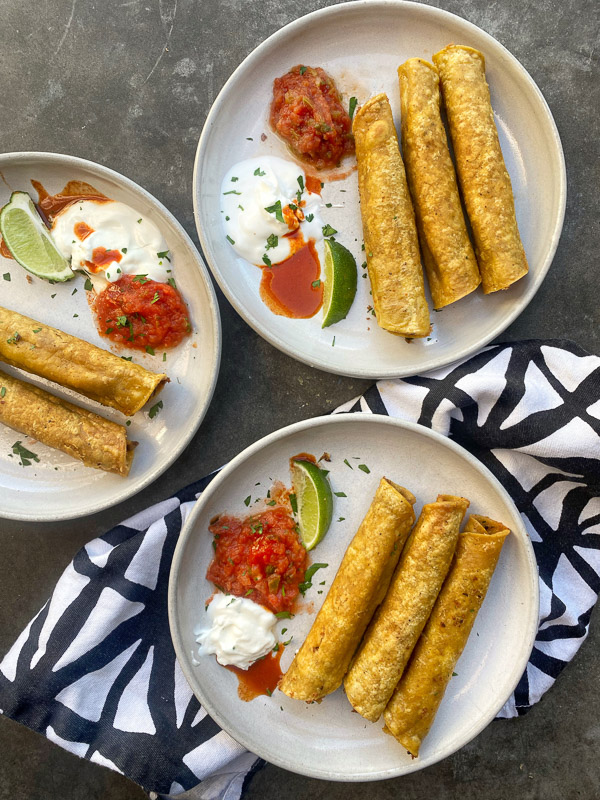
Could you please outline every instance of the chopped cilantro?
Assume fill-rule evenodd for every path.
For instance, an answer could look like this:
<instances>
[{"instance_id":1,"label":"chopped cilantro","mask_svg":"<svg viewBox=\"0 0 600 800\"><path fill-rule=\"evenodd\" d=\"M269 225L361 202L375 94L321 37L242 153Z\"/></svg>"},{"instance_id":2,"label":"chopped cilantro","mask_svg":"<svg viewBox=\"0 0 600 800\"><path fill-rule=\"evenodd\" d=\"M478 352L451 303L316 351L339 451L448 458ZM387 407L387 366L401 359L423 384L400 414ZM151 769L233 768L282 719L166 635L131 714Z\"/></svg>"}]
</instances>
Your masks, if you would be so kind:
<instances>
[{"instance_id":1,"label":"chopped cilantro","mask_svg":"<svg viewBox=\"0 0 600 800\"><path fill-rule=\"evenodd\" d=\"M233 194L236 195L240 195L243 193L233 190L231 190L227 192L222 193L225 195Z\"/></svg>"},{"instance_id":2,"label":"chopped cilantro","mask_svg":"<svg viewBox=\"0 0 600 800\"><path fill-rule=\"evenodd\" d=\"M150 304L153 304L157 302L160 298L158 291L156 291L154 295L152 301L151 299Z\"/></svg>"},{"instance_id":3,"label":"chopped cilantro","mask_svg":"<svg viewBox=\"0 0 600 800\"><path fill-rule=\"evenodd\" d=\"M130 426L131 424L131 420L127 420L125 424L127 425L125 426Z\"/></svg>"},{"instance_id":4,"label":"chopped cilantro","mask_svg":"<svg viewBox=\"0 0 600 800\"><path fill-rule=\"evenodd\" d=\"M307 69L307 67L305 66L301 66L299 70L300 74L303 75L304 75Z\"/></svg>"},{"instance_id":5,"label":"chopped cilantro","mask_svg":"<svg viewBox=\"0 0 600 800\"><path fill-rule=\"evenodd\" d=\"M304 184L304 180L302 175L300 175L299 177L298 175L297 181L299 185L301 191L304 192L305 187Z\"/></svg>"},{"instance_id":6,"label":"chopped cilantro","mask_svg":"<svg viewBox=\"0 0 600 800\"><path fill-rule=\"evenodd\" d=\"M298 513L297 499L295 494L290 492L289 497L290 503L293 513L296 514Z\"/></svg>"},{"instance_id":7,"label":"chopped cilantro","mask_svg":"<svg viewBox=\"0 0 600 800\"><path fill-rule=\"evenodd\" d=\"M326 563L315 563L310 566L306 571L304 577L304 581L299 584L298 588L304 597L306 592L312 585L312 578L316 571L322 568L325 568L329 565Z\"/></svg>"},{"instance_id":8,"label":"chopped cilantro","mask_svg":"<svg viewBox=\"0 0 600 800\"><path fill-rule=\"evenodd\" d=\"M14 344L18 342L21 338L19 333L15 332L11 337L6 340L8 344Z\"/></svg>"},{"instance_id":9,"label":"chopped cilantro","mask_svg":"<svg viewBox=\"0 0 600 800\"><path fill-rule=\"evenodd\" d=\"M269 207L265 207L265 210L269 213L275 214L276 219L280 222L284 223L283 213L282 212L281 202L279 199L276 203Z\"/></svg>"},{"instance_id":10,"label":"chopped cilantro","mask_svg":"<svg viewBox=\"0 0 600 800\"><path fill-rule=\"evenodd\" d=\"M349 104L349 116L352 121L353 117L358 102L356 97L352 96L350 99Z\"/></svg>"},{"instance_id":11,"label":"chopped cilantro","mask_svg":"<svg viewBox=\"0 0 600 800\"><path fill-rule=\"evenodd\" d=\"M157 416L159 412L163 407L163 401L159 400L156 404L151 407L149 411L149 415L150 419L152 419Z\"/></svg>"},{"instance_id":12,"label":"chopped cilantro","mask_svg":"<svg viewBox=\"0 0 600 800\"><path fill-rule=\"evenodd\" d=\"M12 453L20 458L20 464L22 467L31 465L32 460L39 463L40 460L38 455L29 450L23 446L20 440L17 440L12 447Z\"/></svg>"},{"instance_id":13,"label":"chopped cilantro","mask_svg":"<svg viewBox=\"0 0 600 800\"><path fill-rule=\"evenodd\" d=\"M33 333L35 334L39 333L42 329L40 326L39 328L33 329L32 330Z\"/></svg>"},{"instance_id":14,"label":"chopped cilantro","mask_svg":"<svg viewBox=\"0 0 600 800\"><path fill-rule=\"evenodd\" d=\"M145 349L146 353L147 353L154 356L155 354L155 349L150 346L146 346Z\"/></svg>"},{"instance_id":15,"label":"chopped cilantro","mask_svg":"<svg viewBox=\"0 0 600 800\"><path fill-rule=\"evenodd\" d=\"M335 345L335 341L336 339L335 334L332 341L332 345L330 346L334 347Z\"/></svg>"},{"instance_id":16,"label":"chopped cilantro","mask_svg":"<svg viewBox=\"0 0 600 800\"><path fill-rule=\"evenodd\" d=\"M267 687L266 690L267 695L270 697L272 696L272 689L271 689Z\"/></svg>"},{"instance_id":17,"label":"chopped cilantro","mask_svg":"<svg viewBox=\"0 0 600 800\"><path fill-rule=\"evenodd\" d=\"M163 352L163 359L162 357L163 362L166 362L167 358L167 356L166 352Z\"/></svg>"},{"instance_id":18,"label":"chopped cilantro","mask_svg":"<svg viewBox=\"0 0 600 800\"><path fill-rule=\"evenodd\" d=\"M230 243L230 244L234 245L235 243L235 241L228 235L227 234L226 238Z\"/></svg>"},{"instance_id":19,"label":"chopped cilantro","mask_svg":"<svg viewBox=\"0 0 600 800\"><path fill-rule=\"evenodd\" d=\"M259 168L261 167L257 167L257 169L253 172L254 176L264 176L266 173Z\"/></svg>"},{"instance_id":20,"label":"chopped cilantro","mask_svg":"<svg viewBox=\"0 0 600 800\"><path fill-rule=\"evenodd\" d=\"M267 237L267 242L266 249L273 248L277 247L278 243L278 236L274 234L270 234L268 238Z\"/></svg>"},{"instance_id":21,"label":"chopped cilantro","mask_svg":"<svg viewBox=\"0 0 600 800\"><path fill-rule=\"evenodd\" d=\"M352 465L351 465L347 459L344 459L344 463L350 468L353 469Z\"/></svg>"},{"instance_id":22,"label":"chopped cilantro","mask_svg":"<svg viewBox=\"0 0 600 800\"><path fill-rule=\"evenodd\" d=\"M312 282L311 285L313 288L317 288L321 285L321 281L319 279Z\"/></svg>"},{"instance_id":23,"label":"chopped cilantro","mask_svg":"<svg viewBox=\"0 0 600 800\"><path fill-rule=\"evenodd\" d=\"M148 282L147 274L138 274L140 275L136 275L133 279L133 282L138 282L142 284L142 285Z\"/></svg>"},{"instance_id":24,"label":"chopped cilantro","mask_svg":"<svg viewBox=\"0 0 600 800\"><path fill-rule=\"evenodd\" d=\"M269 257L265 254L264 254L262 258L263 261L266 266L271 267L272 263Z\"/></svg>"},{"instance_id":25,"label":"chopped cilantro","mask_svg":"<svg viewBox=\"0 0 600 800\"><path fill-rule=\"evenodd\" d=\"M251 496L250 495L245 498L244 503L247 506L249 506L251 500Z\"/></svg>"},{"instance_id":26,"label":"chopped cilantro","mask_svg":"<svg viewBox=\"0 0 600 800\"><path fill-rule=\"evenodd\" d=\"M3 386L0 390L0 398L4 398L4 397L6 394L6 387Z\"/></svg>"},{"instance_id":27,"label":"chopped cilantro","mask_svg":"<svg viewBox=\"0 0 600 800\"><path fill-rule=\"evenodd\" d=\"M87 277L84 286L85 291L90 291L93 289L93 285L89 277Z\"/></svg>"},{"instance_id":28,"label":"chopped cilantro","mask_svg":"<svg viewBox=\"0 0 600 800\"><path fill-rule=\"evenodd\" d=\"M176 286L175 279L171 277L169 277L167 283L175 289L177 288Z\"/></svg>"},{"instance_id":29,"label":"chopped cilantro","mask_svg":"<svg viewBox=\"0 0 600 800\"><path fill-rule=\"evenodd\" d=\"M3 279L6 281L10 282L11 280L11 274L8 272L3 274Z\"/></svg>"},{"instance_id":30,"label":"chopped cilantro","mask_svg":"<svg viewBox=\"0 0 600 800\"><path fill-rule=\"evenodd\" d=\"M236 182L240 179L236 176L232 176L231 178L231 182Z\"/></svg>"},{"instance_id":31,"label":"chopped cilantro","mask_svg":"<svg viewBox=\"0 0 600 800\"><path fill-rule=\"evenodd\" d=\"M328 208L331 208L332 207L332 203L327 203L324 205Z\"/></svg>"},{"instance_id":32,"label":"chopped cilantro","mask_svg":"<svg viewBox=\"0 0 600 800\"><path fill-rule=\"evenodd\" d=\"M118 316L116 321L117 327L123 327L127 325L128 323L127 318L124 314L123 316Z\"/></svg>"},{"instance_id":33,"label":"chopped cilantro","mask_svg":"<svg viewBox=\"0 0 600 800\"><path fill-rule=\"evenodd\" d=\"M331 225L327 224L322 228L323 236L328 237L332 236L337 233L337 230L332 227Z\"/></svg>"},{"instance_id":34,"label":"chopped cilantro","mask_svg":"<svg viewBox=\"0 0 600 800\"><path fill-rule=\"evenodd\" d=\"M159 259L163 259L163 258L170 262L170 257L169 259L168 253L171 251L167 250L161 252L157 252L157 256Z\"/></svg>"},{"instance_id":35,"label":"chopped cilantro","mask_svg":"<svg viewBox=\"0 0 600 800\"><path fill-rule=\"evenodd\" d=\"M370 473L370 471L369 467L365 464L359 464L358 467L359 469L368 474Z\"/></svg>"},{"instance_id":36,"label":"chopped cilantro","mask_svg":"<svg viewBox=\"0 0 600 800\"><path fill-rule=\"evenodd\" d=\"M131 362L132 360L132 356L127 356L129 357L123 356L121 356L122 359Z\"/></svg>"},{"instance_id":37,"label":"chopped cilantro","mask_svg":"<svg viewBox=\"0 0 600 800\"><path fill-rule=\"evenodd\" d=\"M127 248L122 248L121 251L123 254L127 254Z\"/></svg>"},{"instance_id":38,"label":"chopped cilantro","mask_svg":"<svg viewBox=\"0 0 600 800\"><path fill-rule=\"evenodd\" d=\"M139 218L137 221L138 225L139 224L142 222L142 218Z\"/></svg>"},{"instance_id":39,"label":"chopped cilantro","mask_svg":"<svg viewBox=\"0 0 600 800\"><path fill-rule=\"evenodd\" d=\"M347 495L343 492L339 491L341 492L334 492L335 496L340 497L347 497Z\"/></svg>"},{"instance_id":40,"label":"chopped cilantro","mask_svg":"<svg viewBox=\"0 0 600 800\"><path fill-rule=\"evenodd\" d=\"M314 214L311 213L306 216L306 221L308 222L312 222L314 218Z\"/></svg>"},{"instance_id":41,"label":"chopped cilantro","mask_svg":"<svg viewBox=\"0 0 600 800\"><path fill-rule=\"evenodd\" d=\"M282 612L278 612L274 615L279 619L289 619L293 618L294 615L289 611L280 611Z\"/></svg>"}]
</instances>

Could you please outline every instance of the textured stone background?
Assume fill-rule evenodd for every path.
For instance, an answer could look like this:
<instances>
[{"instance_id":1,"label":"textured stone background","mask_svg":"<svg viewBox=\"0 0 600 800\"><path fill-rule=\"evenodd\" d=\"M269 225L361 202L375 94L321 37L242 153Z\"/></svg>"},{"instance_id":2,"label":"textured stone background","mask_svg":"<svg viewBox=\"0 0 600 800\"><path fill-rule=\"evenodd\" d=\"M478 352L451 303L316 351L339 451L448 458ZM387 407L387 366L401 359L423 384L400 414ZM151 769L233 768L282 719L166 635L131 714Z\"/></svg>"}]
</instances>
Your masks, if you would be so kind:
<instances>
[{"instance_id":1,"label":"textured stone background","mask_svg":"<svg viewBox=\"0 0 600 800\"><path fill-rule=\"evenodd\" d=\"M0 7L2 149L64 152L94 160L126 174L160 199L180 220L197 243L192 214L191 177L196 144L209 107L231 72L261 40L298 16L333 3L318 0L164 0L2 0ZM598 207L598 7L595 0L446 0L432 3L463 16L497 38L522 62L543 92L554 115L564 146L569 184L565 229L549 276L526 311L501 338L569 337L597 354L600 350L597 277ZM221 464L262 435L297 420L321 413L362 391L369 383L317 372L277 352L242 321L219 292L223 326L223 360L215 398L200 431L178 462L154 484L124 505L75 523L27 524L0 520L0 654L4 653L45 600L61 572L80 546L124 518ZM458 754L427 770L405 778L372 784L332 784L296 776L269 765L252 779L248 798L389 798L534 799L597 798L600 784L600 741L599 702L600 634L596 612L589 640L546 698L525 717L515 721L496 721ZM0 716L0 800L76 800L142 798L146 795L126 779L65 753L35 734Z\"/></svg>"}]
</instances>

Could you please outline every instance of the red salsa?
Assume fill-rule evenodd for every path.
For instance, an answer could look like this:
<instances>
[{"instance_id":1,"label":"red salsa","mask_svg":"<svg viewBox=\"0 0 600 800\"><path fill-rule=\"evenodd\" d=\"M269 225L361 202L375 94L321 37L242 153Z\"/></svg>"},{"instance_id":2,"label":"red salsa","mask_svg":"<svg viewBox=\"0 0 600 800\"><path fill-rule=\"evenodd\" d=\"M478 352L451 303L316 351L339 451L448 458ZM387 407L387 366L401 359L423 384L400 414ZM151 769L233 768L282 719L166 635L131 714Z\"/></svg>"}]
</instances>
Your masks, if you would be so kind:
<instances>
[{"instance_id":1,"label":"red salsa","mask_svg":"<svg viewBox=\"0 0 600 800\"><path fill-rule=\"evenodd\" d=\"M140 276L124 275L99 294L95 301L95 307L100 333L107 336L113 341L137 349L168 348L177 346L191 330L188 311L182 298L177 289L169 284L153 281Z\"/></svg>"},{"instance_id":2,"label":"red salsa","mask_svg":"<svg viewBox=\"0 0 600 800\"><path fill-rule=\"evenodd\" d=\"M317 170L330 168L338 166L343 157L354 152L354 141L351 131L351 120L333 80L323 69L297 65L282 77L275 79L273 87L273 97L270 113L270 122L273 128L288 144L295 155L303 160L312 164Z\"/></svg>"},{"instance_id":3,"label":"red salsa","mask_svg":"<svg viewBox=\"0 0 600 800\"><path fill-rule=\"evenodd\" d=\"M300 542L296 530L296 524L291 514L283 507L276 506L270 509L242 519L230 516L221 516L208 527L214 538L215 556L207 571L207 578L223 591L239 597L246 597L276 613L291 610L299 593L299 584L303 582L308 560L307 552Z\"/></svg>"}]
</instances>

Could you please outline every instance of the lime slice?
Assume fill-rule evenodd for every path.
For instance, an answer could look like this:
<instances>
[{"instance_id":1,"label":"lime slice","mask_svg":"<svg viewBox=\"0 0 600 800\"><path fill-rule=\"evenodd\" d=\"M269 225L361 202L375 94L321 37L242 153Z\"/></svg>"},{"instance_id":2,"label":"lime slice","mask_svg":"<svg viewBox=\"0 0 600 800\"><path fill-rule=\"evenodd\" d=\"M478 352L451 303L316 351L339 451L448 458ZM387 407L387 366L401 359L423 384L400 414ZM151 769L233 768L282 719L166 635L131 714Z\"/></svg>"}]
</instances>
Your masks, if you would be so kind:
<instances>
[{"instance_id":1,"label":"lime slice","mask_svg":"<svg viewBox=\"0 0 600 800\"><path fill-rule=\"evenodd\" d=\"M354 257L342 244L330 239L325 239L325 248L323 316L322 328L324 328L338 322L346 317L355 297L357 286L357 269Z\"/></svg>"},{"instance_id":2,"label":"lime slice","mask_svg":"<svg viewBox=\"0 0 600 800\"><path fill-rule=\"evenodd\" d=\"M329 482L321 469L314 463L300 459L293 461L291 469L292 484L296 497L301 541L307 550L313 549L324 537L330 525L333 512L333 499Z\"/></svg>"},{"instance_id":3,"label":"lime slice","mask_svg":"<svg viewBox=\"0 0 600 800\"><path fill-rule=\"evenodd\" d=\"M62 282L72 279L75 275L68 262L56 247L45 224L36 209L29 195L25 192L18 191L12 193L9 203L5 205L0 213L0 229L4 242L14 259L23 267L36 276L44 279Z\"/></svg>"}]
</instances>

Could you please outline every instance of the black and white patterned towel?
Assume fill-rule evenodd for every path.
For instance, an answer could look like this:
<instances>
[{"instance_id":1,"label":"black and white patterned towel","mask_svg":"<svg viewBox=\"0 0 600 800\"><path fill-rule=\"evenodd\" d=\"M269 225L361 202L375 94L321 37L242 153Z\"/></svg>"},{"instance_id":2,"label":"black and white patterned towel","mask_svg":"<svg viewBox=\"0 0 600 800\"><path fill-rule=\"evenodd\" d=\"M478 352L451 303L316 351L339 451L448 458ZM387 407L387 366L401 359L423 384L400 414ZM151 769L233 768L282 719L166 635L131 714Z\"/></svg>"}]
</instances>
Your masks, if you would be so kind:
<instances>
[{"instance_id":1,"label":"black and white patterned towel","mask_svg":"<svg viewBox=\"0 0 600 800\"><path fill-rule=\"evenodd\" d=\"M153 794L212 800L238 800L251 771L261 763L215 725L192 694L175 659L167 619L167 584L172 555L181 526L194 501L214 476L210 476L125 522L82 549L60 579L51 598L20 636L0 665L0 710L74 753L124 773ZM600 590L600 358L587 354L571 342L531 342L494 346L465 361L423 377L379 382L362 396L335 410L383 414L417 422L451 437L477 457L497 476L517 505L533 543L540 575L540 618L537 639L525 673L499 716L512 717L523 713L541 698L577 651L587 634L590 615Z\"/></svg>"}]
</instances>

